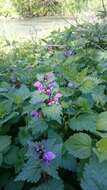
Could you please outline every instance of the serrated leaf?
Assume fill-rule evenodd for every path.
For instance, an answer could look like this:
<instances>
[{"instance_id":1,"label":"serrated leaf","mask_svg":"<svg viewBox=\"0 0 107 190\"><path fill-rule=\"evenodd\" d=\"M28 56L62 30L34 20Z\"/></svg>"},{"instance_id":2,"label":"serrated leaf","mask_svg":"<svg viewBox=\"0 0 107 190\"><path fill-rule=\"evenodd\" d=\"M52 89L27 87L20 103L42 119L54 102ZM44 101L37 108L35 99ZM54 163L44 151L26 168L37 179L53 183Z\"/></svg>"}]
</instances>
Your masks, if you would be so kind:
<instances>
[{"instance_id":1,"label":"serrated leaf","mask_svg":"<svg viewBox=\"0 0 107 190\"><path fill-rule=\"evenodd\" d=\"M79 116L76 118L72 118L70 121L70 127L72 130L81 131L85 130L86 131L95 132L96 130L96 116L93 114L94 115L90 114L83 114Z\"/></svg>"},{"instance_id":2,"label":"serrated leaf","mask_svg":"<svg viewBox=\"0 0 107 190\"><path fill-rule=\"evenodd\" d=\"M51 162L51 165L46 163L47 164L43 164L43 166L42 170L48 174L50 176L54 178L59 180L60 179L58 173L57 169L59 169L55 166L57 166L55 162Z\"/></svg>"},{"instance_id":3,"label":"serrated leaf","mask_svg":"<svg viewBox=\"0 0 107 190\"><path fill-rule=\"evenodd\" d=\"M104 163L99 163L98 159L94 158L90 160L89 164L86 164L84 171L82 180L81 181L81 186L83 190L107 190L107 179L106 181L107 177L107 161L103 162Z\"/></svg>"},{"instance_id":4,"label":"serrated leaf","mask_svg":"<svg viewBox=\"0 0 107 190\"><path fill-rule=\"evenodd\" d=\"M29 140L32 139L31 135L27 127L20 127L20 130L18 136L19 136L19 140L22 145L26 145Z\"/></svg>"},{"instance_id":5,"label":"serrated leaf","mask_svg":"<svg viewBox=\"0 0 107 190\"><path fill-rule=\"evenodd\" d=\"M4 153L9 147L11 143L11 137L6 135L4 136L0 136L0 153Z\"/></svg>"},{"instance_id":6,"label":"serrated leaf","mask_svg":"<svg viewBox=\"0 0 107 190\"><path fill-rule=\"evenodd\" d=\"M49 98L46 94L40 93L36 91L35 91L32 96L31 100L30 101L31 104L36 105L40 103L42 103Z\"/></svg>"},{"instance_id":7,"label":"serrated leaf","mask_svg":"<svg viewBox=\"0 0 107 190\"><path fill-rule=\"evenodd\" d=\"M12 106L12 102L8 100L4 100L6 101L2 101L0 104L0 118L3 118L11 112Z\"/></svg>"},{"instance_id":8,"label":"serrated leaf","mask_svg":"<svg viewBox=\"0 0 107 190\"><path fill-rule=\"evenodd\" d=\"M94 77L85 77L80 88L82 91L83 92L85 93L89 93L93 91L93 90L101 81Z\"/></svg>"},{"instance_id":9,"label":"serrated leaf","mask_svg":"<svg viewBox=\"0 0 107 190\"><path fill-rule=\"evenodd\" d=\"M33 119L29 124L29 126L28 127L32 129L32 134L34 135L38 133L42 133L46 131L48 128L48 127L47 123L43 120L37 119Z\"/></svg>"},{"instance_id":10,"label":"serrated leaf","mask_svg":"<svg viewBox=\"0 0 107 190\"><path fill-rule=\"evenodd\" d=\"M30 91L29 90L26 85L22 84L24 85L21 85L21 87L14 90L16 91L14 93L15 97L18 97L22 99L22 101L23 101L30 97L31 95Z\"/></svg>"},{"instance_id":11,"label":"serrated leaf","mask_svg":"<svg viewBox=\"0 0 107 190\"><path fill-rule=\"evenodd\" d=\"M10 179L6 185L4 189L5 190L22 190L22 189L24 185L24 183L22 182L14 182L14 179Z\"/></svg>"},{"instance_id":12,"label":"serrated leaf","mask_svg":"<svg viewBox=\"0 0 107 190\"><path fill-rule=\"evenodd\" d=\"M18 116L20 114L18 112L14 112L12 113L4 118L5 119L1 119L0 123L0 127L1 126L7 122Z\"/></svg>"},{"instance_id":13,"label":"serrated leaf","mask_svg":"<svg viewBox=\"0 0 107 190\"><path fill-rule=\"evenodd\" d=\"M91 147L92 149L91 144L91 140L90 136L84 133L79 133L75 134L72 136L65 142L65 146L66 148L69 152L71 154L75 157L82 159L88 158L91 154Z\"/></svg>"},{"instance_id":14,"label":"serrated leaf","mask_svg":"<svg viewBox=\"0 0 107 190\"><path fill-rule=\"evenodd\" d=\"M32 159L28 160L28 161L25 165L20 174L16 177L15 181L25 181L33 183L35 183L39 181L41 177L41 169L39 161L38 161L34 159Z\"/></svg>"},{"instance_id":15,"label":"serrated leaf","mask_svg":"<svg viewBox=\"0 0 107 190\"><path fill-rule=\"evenodd\" d=\"M68 170L73 171L73 172L76 171L77 163L75 158L71 155L67 153L62 156L61 167Z\"/></svg>"},{"instance_id":16,"label":"serrated leaf","mask_svg":"<svg viewBox=\"0 0 107 190\"><path fill-rule=\"evenodd\" d=\"M50 180L46 183L41 184L41 185L36 188L32 188L31 190L53 190L57 189L60 190L64 190L64 186L62 181L61 180L57 180L53 179L54 180Z\"/></svg>"},{"instance_id":17,"label":"serrated leaf","mask_svg":"<svg viewBox=\"0 0 107 190\"><path fill-rule=\"evenodd\" d=\"M59 122L60 124L61 122L62 108L60 105L53 105L51 106L43 107L42 110L44 115L50 120L54 120Z\"/></svg>"},{"instance_id":18,"label":"serrated leaf","mask_svg":"<svg viewBox=\"0 0 107 190\"><path fill-rule=\"evenodd\" d=\"M11 148L7 153L5 156L4 161L6 164L11 166L15 167L16 171L19 171L21 168L24 162L24 152L21 148L20 150L19 147L15 146L11 146Z\"/></svg>"},{"instance_id":19,"label":"serrated leaf","mask_svg":"<svg viewBox=\"0 0 107 190\"><path fill-rule=\"evenodd\" d=\"M98 157L100 162L105 161L103 160L107 160L107 138L102 138L101 140L96 143L96 154Z\"/></svg>"},{"instance_id":20,"label":"serrated leaf","mask_svg":"<svg viewBox=\"0 0 107 190\"><path fill-rule=\"evenodd\" d=\"M99 114L97 121L97 130L103 131L107 131L107 111L105 112L103 112Z\"/></svg>"}]
</instances>

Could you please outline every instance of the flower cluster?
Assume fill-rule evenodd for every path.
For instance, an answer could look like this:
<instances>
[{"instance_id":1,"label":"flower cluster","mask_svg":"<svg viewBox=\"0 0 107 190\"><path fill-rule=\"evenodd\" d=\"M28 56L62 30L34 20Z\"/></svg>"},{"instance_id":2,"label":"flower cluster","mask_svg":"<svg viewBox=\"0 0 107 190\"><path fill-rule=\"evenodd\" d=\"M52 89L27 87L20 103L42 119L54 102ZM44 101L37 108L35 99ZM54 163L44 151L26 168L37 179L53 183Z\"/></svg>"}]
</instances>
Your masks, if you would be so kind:
<instances>
[{"instance_id":1,"label":"flower cluster","mask_svg":"<svg viewBox=\"0 0 107 190\"><path fill-rule=\"evenodd\" d=\"M49 106L54 104L58 104L60 99L62 96L63 95L59 92L57 91L56 93L55 88L57 87L57 83L55 81L54 74L50 72L51 73L46 74L44 77L42 82L38 81L37 80L34 84L34 86L39 93L43 93L48 95L48 97L49 97L47 101L46 102L48 106L49 104Z\"/></svg>"},{"instance_id":2,"label":"flower cluster","mask_svg":"<svg viewBox=\"0 0 107 190\"><path fill-rule=\"evenodd\" d=\"M38 155L38 158L43 161L48 163L55 159L56 157L56 155L51 151L46 151L44 145L40 144L39 143L36 147L36 151Z\"/></svg>"},{"instance_id":3,"label":"flower cluster","mask_svg":"<svg viewBox=\"0 0 107 190\"><path fill-rule=\"evenodd\" d=\"M41 94L45 94L47 95L47 99L43 102L47 105L50 106L55 104L59 104L60 99L62 96L61 92L59 92L59 89L57 84L55 80L54 74L51 72L50 72L46 74L41 77L40 82L39 80L34 83L34 86L39 93ZM37 119L42 117L42 113L39 111L34 111L36 110L32 111L31 115L32 117Z\"/></svg>"}]
</instances>

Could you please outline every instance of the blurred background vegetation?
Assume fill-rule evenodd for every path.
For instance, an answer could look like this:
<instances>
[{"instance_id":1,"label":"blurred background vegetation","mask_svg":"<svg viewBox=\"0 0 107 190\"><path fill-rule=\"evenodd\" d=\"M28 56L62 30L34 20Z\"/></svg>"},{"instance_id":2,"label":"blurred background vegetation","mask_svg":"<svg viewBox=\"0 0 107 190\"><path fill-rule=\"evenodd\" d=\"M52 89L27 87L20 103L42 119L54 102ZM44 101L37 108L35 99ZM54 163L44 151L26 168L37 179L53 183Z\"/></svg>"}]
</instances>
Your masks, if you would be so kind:
<instances>
[{"instance_id":1,"label":"blurred background vegetation","mask_svg":"<svg viewBox=\"0 0 107 190\"><path fill-rule=\"evenodd\" d=\"M76 13L80 13L82 9L82 11L88 11L86 10L93 12L93 11L95 12L101 8L103 3L107 6L107 1L105 0L0 0L0 15L5 16L13 16L11 17L20 16L32 16L51 16L58 15L71 16Z\"/></svg>"}]
</instances>

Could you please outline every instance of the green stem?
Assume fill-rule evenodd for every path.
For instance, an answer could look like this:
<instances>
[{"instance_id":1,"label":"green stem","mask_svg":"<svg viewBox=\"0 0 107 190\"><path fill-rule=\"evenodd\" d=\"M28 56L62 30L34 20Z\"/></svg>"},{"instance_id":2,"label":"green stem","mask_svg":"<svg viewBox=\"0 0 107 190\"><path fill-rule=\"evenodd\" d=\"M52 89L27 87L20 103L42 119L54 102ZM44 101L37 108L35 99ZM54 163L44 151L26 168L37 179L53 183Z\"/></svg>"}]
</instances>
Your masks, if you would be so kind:
<instances>
[{"instance_id":1,"label":"green stem","mask_svg":"<svg viewBox=\"0 0 107 190\"><path fill-rule=\"evenodd\" d=\"M100 0L102 1L102 6L105 12L106 12L106 9L104 0Z\"/></svg>"}]
</instances>

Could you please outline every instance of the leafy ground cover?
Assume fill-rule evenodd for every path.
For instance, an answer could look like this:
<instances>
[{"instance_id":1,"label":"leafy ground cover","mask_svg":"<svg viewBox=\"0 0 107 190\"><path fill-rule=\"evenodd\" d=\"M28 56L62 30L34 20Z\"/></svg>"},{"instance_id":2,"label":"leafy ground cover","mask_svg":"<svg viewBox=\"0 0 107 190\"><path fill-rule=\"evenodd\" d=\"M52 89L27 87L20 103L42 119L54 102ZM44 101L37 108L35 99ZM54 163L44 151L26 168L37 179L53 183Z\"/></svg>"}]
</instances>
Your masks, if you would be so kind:
<instances>
[{"instance_id":1,"label":"leafy ground cover","mask_svg":"<svg viewBox=\"0 0 107 190\"><path fill-rule=\"evenodd\" d=\"M105 22L100 23L79 25L76 27L72 26L61 33L54 32L46 39L41 43L37 44L35 41L25 42L22 44L15 41L11 42L5 39L1 39L0 56L0 188L6 190L44 190L48 189L51 190L55 189L62 190L107 190L107 99L107 26Z\"/></svg>"}]
</instances>

